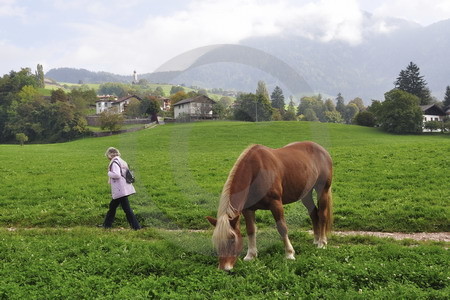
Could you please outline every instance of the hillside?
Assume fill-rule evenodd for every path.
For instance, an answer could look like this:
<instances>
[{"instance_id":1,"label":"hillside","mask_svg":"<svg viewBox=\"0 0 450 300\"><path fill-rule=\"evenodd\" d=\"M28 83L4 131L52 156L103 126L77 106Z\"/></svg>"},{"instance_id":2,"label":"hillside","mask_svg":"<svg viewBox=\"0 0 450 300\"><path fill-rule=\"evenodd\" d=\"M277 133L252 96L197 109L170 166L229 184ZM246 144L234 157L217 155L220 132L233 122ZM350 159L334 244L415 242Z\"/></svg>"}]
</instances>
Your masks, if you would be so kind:
<instances>
[{"instance_id":1,"label":"hillside","mask_svg":"<svg viewBox=\"0 0 450 300\"><path fill-rule=\"evenodd\" d=\"M58 82L75 83L85 83L83 84L92 83L119 82L132 82L132 76L124 76L110 73L106 72L95 72L84 69L77 69L66 67L60 67L62 68L52 69L45 73L45 77L54 80Z\"/></svg>"}]
</instances>

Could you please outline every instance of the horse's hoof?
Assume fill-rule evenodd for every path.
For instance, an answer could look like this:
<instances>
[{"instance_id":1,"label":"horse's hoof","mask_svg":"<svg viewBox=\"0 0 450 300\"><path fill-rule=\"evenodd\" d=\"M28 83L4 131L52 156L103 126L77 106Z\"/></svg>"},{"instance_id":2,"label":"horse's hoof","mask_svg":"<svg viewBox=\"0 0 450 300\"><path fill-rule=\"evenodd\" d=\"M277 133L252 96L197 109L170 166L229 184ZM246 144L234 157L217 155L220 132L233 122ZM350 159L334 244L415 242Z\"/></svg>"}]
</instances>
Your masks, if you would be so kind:
<instances>
[{"instance_id":1,"label":"horse's hoof","mask_svg":"<svg viewBox=\"0 0 450 300\"><path fill-rule=\"evenodd\" d=\"M250 261L256 258L258 256L254 255L248 255L244 257L244 261Z\"/></svg>"},{"instance_id":2,"label":"horse's hoof","mask_svg":"<svg viewBox=\"0 0 450 300\"><path fill-rule=\"evenodd\" d=\"M286 257L286 259L291 260L295 260L295 256L292 254L287 254Z\"/></svg>"},{"instance_id":3,"label":"horse's hoof","mask_svg":"<svg viewBox=\"0 0 450 300\"><path fill-rule=\"evenodd\" d=\"M325 249L327 245L327 243L320 242L317 244L317 248L321 249Z\"/></svg>"}]
</instances>

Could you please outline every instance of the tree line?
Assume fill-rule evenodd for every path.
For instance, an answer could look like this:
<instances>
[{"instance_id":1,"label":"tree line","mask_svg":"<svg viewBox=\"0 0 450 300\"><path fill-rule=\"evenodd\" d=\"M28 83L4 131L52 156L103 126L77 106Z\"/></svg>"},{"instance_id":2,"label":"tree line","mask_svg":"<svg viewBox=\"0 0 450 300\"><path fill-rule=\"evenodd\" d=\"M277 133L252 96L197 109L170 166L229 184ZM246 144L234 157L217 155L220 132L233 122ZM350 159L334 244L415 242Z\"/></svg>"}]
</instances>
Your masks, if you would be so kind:
<instances>
[{"instance_id":1,"label":"tree line","mask_svg":"<svg viewBox=\"0 0 450 300\"><path fill-rule=\"evenodd\" d=\"M401 70L394 84L394 88L390 91L386 92L384 101L373 100L371 106L365 107L362 99L357 97L346 104L340 92L335 99L324 99L320 94L301 98L299 103L296 107L291 96L287 106L281 88L276 86L270 96L264 82L259 82L255 93L239 94L233 107L228 108L228 114L226 109L220 108L219 115L232 119L246 121L293 120L353 124L372 127L377 126L388 132L397 133L415 133L422 132L423 127L432 130L440 129L444 131L450 131L450 122L448 117L444 118L444 122L432 121L423 124L423 113L420 105L435 104L443 110L450 108L450 86L446 86L445 99L441 102L432 97L424 77L420 75L420 68L411 61L405 70Z\"/></svg>"},{"instance_id":2,"label":"tree line","mask_svg":"<svg viewBox=\"0 0 450 300\"><path fill-rule=\"evenodd\" d=\"M24 68L17 72L13 71L0 78L0 143L16 140L22 143L26 141L37 142L55 142L71 140L90 134L85 117L91 112L97 98L97 94L109 94L120 98L132 94L139 96L143 100L130 102L123 116L107 111L101 115L102 127L113 131L119 130L124 118L150 117L154 121L157 115L173 116L173 105L184 99L207 94L205 89L187 92L182 86L172 86L169 97L171 101L171 112L160 112L162 98L166 96L162 88L151 89L147 80L140 80L137 84L103 83L97 92L83 85L67 92L62 89L52 90L50 96L42 96L42 89L45 85L42 66L38 65L34 75L29 68ZM213 105L213 112L218 118L257 122L262 121L311 121L352 124L367 126L378 126L387 132L400 133L414 133L421 132L423 127L423 115L420 105L435 104L444 109L450 107L450 86L446 86L445 99L441 102L432 97L418 66L411 62L405 70L401 70L394 84L394 88L386 93L384 101L372 100L371 106L365 107L362 98L355 98L346 104L340 92L335 99L324 99L320 94L302 97L296 105L292 96L287 101L281 88L276 86L270 95L264 82L259 80L254 93L239 93L234 102L232 97L224 96ZM450 131L450 122L447 117L443 122L427 122L424 127L433 130L438 129Z\"/></svg>"},{"instance_id":3,"label":"tree line","mask_svg":"<svg viewBox=\"0 0 450 300\"><path fill-rule=\"evenodd\" d=\"M239 94L233 108L232 116L235 120L250 121L267 121L271 120L276 121L313 121L351 124L355 116L361 111L366 109L361 98L355 98L345 105L343 96L339 93L334 101L331 99L324 99L321 94L302 97L297 106L291 96L287 105L282 89L277 85L269 97L264 82L259 81L256 93L243 94Z\"/></svg>"},{"instance_id":4,"label":"tree line","mask_svg":"<svg viewBox=\"0 0 450 300\"><path fill-rule=\"evenodd\" d=\"M56 90L51 92L51 96L47 97L43 96L39 89L44 85L42 67L38 66L38 70L36 74L32 74L30 68L23 68L20 72L12 71L0 78L0 143L9 142L15 139L22 143L26 141L52 142L72 140L81 137L88 133L87 124L84 114L86 109L96 101L96 94L94 90L83 88L75 88L70 93L66 93L62 90Z\"/></svg>"}]
</instances>

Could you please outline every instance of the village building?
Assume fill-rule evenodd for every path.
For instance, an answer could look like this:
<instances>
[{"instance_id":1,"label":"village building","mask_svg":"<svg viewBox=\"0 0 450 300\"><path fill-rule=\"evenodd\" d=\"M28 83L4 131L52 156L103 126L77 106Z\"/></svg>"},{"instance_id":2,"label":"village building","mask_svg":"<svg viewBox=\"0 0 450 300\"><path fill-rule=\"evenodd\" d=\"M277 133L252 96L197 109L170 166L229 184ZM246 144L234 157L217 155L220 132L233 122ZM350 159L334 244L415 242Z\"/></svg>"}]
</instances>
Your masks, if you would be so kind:
<instances>
[{"instance_id":1,"label":"village building","mask_svg":"<svg viewBox=\"0 0 450 300\"><path fill-rule=\"evenodd\" d=\"M423 115L423 121L424 123L430 121L444 121L444 117L447 115L445 111L435 104L431 104L429 105L424 105L419 107L422 109Z\"/></svg>"},{"instance_id":2,"label":"village building","mask_svg":"<svg viewBox=\"0 0 450 300\"><path fill-rule=\"evenodd\" d=\"M140 101L142 100L141 98L135 95L126 96L119 99L116 99L118 98L107 95L105 96L99 96L99 100L96 101L96 114L99 114L107 110L111 110L117 113L123 113L127 105L134 99L136 99Z\"/></svg>"},{"instance_id":3,"label":"village building","mask_svg":"<svg viewBox=\"0 0 450 300\"><path fill-rule=\"evenodd\" d=\"M96 114L100 114L104 111L109 110L113 111L117 113L123 113L127 106L133 99L142 100L139 96L133 95L123 97L119 99L112 95L103 95L99 96L96 102ZM160 105L160 109L163 111L169 111L171 106L171 100L168 98L159 97L156 99Z\"/></svg>"},{"instance_id":4,"label":"village building","mask_svg":"<svg viewBox=\"0 0 450 300\"><path fill-rule=\"evenodd\" d=\"M435 104L431 104L429 105L420 106L420 107L423 113L423 131L433 131L426 128L426 122L434 121L443 123L445 121L445 117L448 116L445 109L443 109L439 106ZM443 129L439 129L437 130L441 130Z\"/></svg>"},{"instance_id":5,"label":"village building","mask_svg":"<svg viewBox=\"0 0 450 300\"><path fill-rule=\"evenodd\" d=\"M204 95L200 95L195 97L182 100L177 103L173 105L174 109L174 118L178 119L185 116L190 118L197 119L213 119L213 111L212 113L213 104L215 104L215 101Z\"/></svg>"}]
</instances>

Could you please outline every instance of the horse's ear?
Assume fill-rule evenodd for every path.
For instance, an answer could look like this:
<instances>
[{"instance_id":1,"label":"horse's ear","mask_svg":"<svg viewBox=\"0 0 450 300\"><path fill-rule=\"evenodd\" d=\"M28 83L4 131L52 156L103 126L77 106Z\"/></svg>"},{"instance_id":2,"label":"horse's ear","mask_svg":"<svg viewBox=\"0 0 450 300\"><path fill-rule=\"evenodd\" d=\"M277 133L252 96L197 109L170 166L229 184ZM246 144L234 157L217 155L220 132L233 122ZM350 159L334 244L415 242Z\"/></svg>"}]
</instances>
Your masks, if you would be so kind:
<instances>
[{"instance_id":1,"label":"horse's ear","mask_svg":"<svg viewBox=\"0 0 450 300\"><path fill-rule=\"evenodd\" d=\"M208 216L206 217L211 224L215 227L217 223L217 219L215 219L211 217Z\"/></svg>"},{"instance_id":2,"label":"horse's ear","mask_svg":"<svg viewBox=\"0 0 450 300\"><path fill-rule=\"evenodd\" d=\"M230 220L230 224L232 228L235 228L236 225L239 220L239 215L234 218Z\"/></svg>"}]
</instances>

